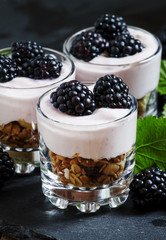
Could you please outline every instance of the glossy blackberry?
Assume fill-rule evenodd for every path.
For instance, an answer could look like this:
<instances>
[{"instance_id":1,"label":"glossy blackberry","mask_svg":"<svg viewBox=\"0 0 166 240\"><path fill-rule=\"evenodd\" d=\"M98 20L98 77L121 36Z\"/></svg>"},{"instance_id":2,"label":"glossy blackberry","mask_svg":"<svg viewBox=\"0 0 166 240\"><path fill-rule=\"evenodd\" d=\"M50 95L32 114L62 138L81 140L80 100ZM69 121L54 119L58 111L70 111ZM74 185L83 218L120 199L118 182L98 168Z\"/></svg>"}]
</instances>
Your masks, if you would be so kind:
<instances>
[{"instance_id":1,"label":"glossy blackberry","mask_svg":"<svg viewBox=\"0 0 166 240\"><path fill-rule=\"evenodd\" d=\"M151 167L153 168L143 170L142 172L135 175L133 180L131 184L130 185L130 190L129 194L131 198L134 202L136 204L139 206L155 206L162 203L166 200L166 173L161 170L160 168L156 167Z\"/></svg>"},{"instance_id":2,"label":"glossy blackberry","mask_svg":"<svg viewBox=\"0 0 166 240\"><path fill-rule=\"evenodd\" d=\"M15 77L18 76L19 70L14 60L13 60L7 56L5 55L0 55L0 80L1 84L3 82L7 82L11 80Z\"/></svg>"},{"instance_id":3,"label":"glossy blackberry","mask_svg":"<svg viewBox=\"0 0 166 240\"><path fill-rule=\"evenodd\" d=\"M100 34L95 33L92 31L86 31L77 35L73 41L70 49L70 53L77 58L88 62L89 61L95 57L103 52L104 52L105 48L106 40L102 38Z\"/></svg>"},{"instance_id":4,"label":"glossy blackberry","mask_svg":"<svg viewBox=\"0 0 166 240\"><path fill-rule=\"evenodd\" d=\"M112 14L105 14L98 18L94 24L95 28L95 32L96 32L102 35L104 38L108 40L114 38L116 36L124 34L128 34L129 33L127 28L127 24L123 21L123 18Z\"/></svg>"},{"instance_id":5,"label":"glossy blackberry","mask_svg":"<svg viewBox=\"0 0 166 240\"><path fill-rule=\"evenodd\" d=\"M126 34L125 35L117 36L112 40L108 42L107 52L108 52L110 57L114 57L118 58L119 57L123 57L131 55L133 55L142 51L143 47L140 41L141 40L135 39L132 35Z\"/></svg>"},{"instance_id":6,"label":"glossy blackberry","mask_svg":"<svg viewBox=\"0 0 166 240\"><path fill-rule=\"evenodd\" d=\"M128 96L129 90L129 89L127 85L123 82L121 78L114 75L106 75L103 77L99 78L94 87L94 94L96 105L99 109L100 107L119 108L130 108L132 104L132 101L129 95Z\"/></svg>"},{"instance_id":7,"label":"glossy blackberry","mask_svg":"<svg viewBox=\"0 0 166 240\"><path fill-rule=\"evenodd\" d=\"M29 60L33 59L38 56L42 56L44 55L42 46L41 46L34 41L28 41L22 42L24 41L20 41L18 42L14 42L11 47L12 53L12 58L16 61L18 66L22 66L23 63L28 61Z\"/></svg>"},{"instance_id":8,"label":"glossy blackberry","mask_svg":"<svg viewBox=\"0 0 166 240\"><path fill-rule=\"evenodd\" d=\"M56 91L51 94L50 99L50 100L54 107L59 109L62 112L66 113L70 115L81 116L88 115L92 114L96 107L95 106L95 102L93 97L93 93L88 89L89 88L82 83L81 83L76 80L71 80L73 81L63 83L58 87Z\"/></svg>"},{"instance_id":9,"label":"glossy blackberry","mask_svg":"<svg viewBox=\"0 0 166 240\"><path fill-rule=\"evenodd\" d=\"M14 175L14 162L7 152L3 151L3 150L0 146L0 186L1 186Z\"/></svg>"},{"instance_id":10,"label":"glossy blackberry","mask_svg":"<svg viewBox=\"0 0 166 240\"><path fill-rule=\"evenodd\" d=\"M62 64L58 59L51 55L48 55L44 56L39 56L34 59L30 61L30 60L26 62L22 65L22 69L21 74L23 77L27 77L35 79L51 79L59 77L62 68Z\"/></svg>"}]
</instances>

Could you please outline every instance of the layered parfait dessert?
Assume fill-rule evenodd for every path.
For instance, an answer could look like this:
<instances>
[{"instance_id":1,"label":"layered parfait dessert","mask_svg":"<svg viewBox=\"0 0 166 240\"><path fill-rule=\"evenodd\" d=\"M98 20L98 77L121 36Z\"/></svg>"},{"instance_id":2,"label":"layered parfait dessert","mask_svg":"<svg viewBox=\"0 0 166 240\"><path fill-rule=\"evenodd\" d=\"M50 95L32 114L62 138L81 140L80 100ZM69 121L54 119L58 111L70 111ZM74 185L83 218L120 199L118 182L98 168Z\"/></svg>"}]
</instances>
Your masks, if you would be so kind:
<instances>
[{"instance_id":1,"label":"layered parfait dessert","mask_svg":"<svg viewBox=\"0 0 166 240\"><path fill-rule=\"evenodd\" d=\"M131 92L138 101L138 116L142 117L146 115L157 115L156 89L159 79L161 55L161 44L158 38L149 32L143 29L127 25L122 18L111 14L105 14L96 20L94 26L80 31L76 33L67 39L64 44L64 52L73 60L76 67L76 77L79 81L94 82L100 77L106 74L115 74L123 79L123 80L129 87Z\"/></svg>"},{"instance_id":2,"label":"layered parfait dessert","mask_svg":"<svg viewBox=\"0 0 166 240\"><path fill-rule=\"evenodd\" d=\"M44 48L35 42L29 41L17 42L13 43L11 48L3 49L0 52L0 99L1 97L0 106L1 111L0 122L0 143L5 149L10 151L11 156L15 159L16 165L16 172L30 172L34 167L34 162L39 163L38 145L39 147L38 133L36 115L36 111L35 111L37 100L43 93L51 88L55 84L72 79L75 75L74 66L71 60L61 53L50 49Z\"/></svg>"},{"instance_id":3,"label":"layered parfait dessert","mask_svg":"<svg viewBox=\"0 0 166 240\"><path fill-rule=\"evenodd\" d=\"M91 204L95 201L98 206L93 208L95 212L100 205L110 204L116 196L120 205L121 203L120 196L124 194L128 195L128 185L132 179L134 168L134 148L136 136L137 108L136 101L134 97L128 93L128 86L118 77L114 75L106 75L98 79L95 84L88 84L88 86L76 80L63 83L58 87L51 90L44 94L39 100L37 106L37 117L40 139L41 168L42 184L42 188L44 193L54 205L60 208L66 208L68 203L75 204L82 211L91 211ZM88 209L82 202L88 202ZM106 192L101 194L100 189ZM104 195L99 197L99 194Z\"/></svg>"}]
</instances>

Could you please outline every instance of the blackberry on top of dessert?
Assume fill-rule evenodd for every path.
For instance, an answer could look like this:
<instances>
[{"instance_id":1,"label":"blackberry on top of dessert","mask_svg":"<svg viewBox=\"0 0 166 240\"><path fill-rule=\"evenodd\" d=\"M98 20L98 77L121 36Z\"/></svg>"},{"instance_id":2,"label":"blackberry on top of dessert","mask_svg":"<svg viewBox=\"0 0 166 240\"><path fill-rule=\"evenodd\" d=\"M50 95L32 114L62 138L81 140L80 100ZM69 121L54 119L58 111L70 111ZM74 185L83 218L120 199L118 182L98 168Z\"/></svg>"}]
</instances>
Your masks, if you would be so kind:
<instances>
[{"instance_id":1,"label":"blackberry on top of dessert","mask_svg":"<svg viewBox=\"0 0 166 240\"><path fill-rule=\"evenodd\" d=\"M51 93L50 97L50 101L54 107L58 109L62 112L66 113L69 115L82 116L91 114L98 108L104 107L109 108L130 108L132 105L132 101L129 95L129 89L127 85L123 81L121 78L114 75L105 75L97 80L92 91L85 85L77 80L73 80L69 82L65 82L60 85L55 91Z\"/></svg>"},{"instance_id":2,"label":"blackberry on top of dessert","mask_svg":"<svg viewBox=\"0 0 166 240\"><path fill-rule=\"evenodd\" d=\"M0 55L0 82L4 82L11 81L13 78L18 77L26 77L34 79L53 79L59 77L61 72L62 67L62 63L54 56L50 54L46 54L44 48L40 45L38 44L34 41L26 41L24 42L20 41L18 42L14 42L11 47L11 56L5 55Z\"/></svg>"},{"instance_id":3,"label":"blackberry on top of dessert","mask_svg":"<svg viewBox=\"0 0 166 240\"><path fill-rule=\"evenodd\" d=\"M142 51L143 47L140 40L134 38L130 33L127 25L124 21L123 18L112 14L105 14L96 20L96 21L92 30L84 31L77 35L73 41L70 49L70 53L77 58L83 60L87 62L91 60L98 55L105 54L106 56L118 58L133 55Z\"/></svg>"}]
</instances>

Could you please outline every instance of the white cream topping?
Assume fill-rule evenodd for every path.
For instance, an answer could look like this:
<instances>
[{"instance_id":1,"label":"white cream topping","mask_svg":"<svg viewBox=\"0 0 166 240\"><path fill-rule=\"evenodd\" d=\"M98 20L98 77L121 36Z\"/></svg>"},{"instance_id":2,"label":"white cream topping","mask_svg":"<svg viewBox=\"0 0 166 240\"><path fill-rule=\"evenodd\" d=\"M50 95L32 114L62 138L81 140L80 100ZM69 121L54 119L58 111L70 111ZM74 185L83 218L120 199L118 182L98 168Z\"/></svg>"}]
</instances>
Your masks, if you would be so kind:
<instances>
[{"instance_id":1,"label":"white cream topping","mask_svg":"<svg viewBox=\"0 0 166 240\"><path fill-rule=\"evenodd\" d=\"M150 33L146 31L140 31L135 29L129 28L129 30L130 34L134 36L135 39L139 39L141 42L144 48L143 49L141 52L130 56L117 58L105 57L101 55L101 56L96 57L90 61L90 63L94 63L106 65L106 64L113 65L119 65L137 63L151 56L157 51L158 45L156 38Z\"/></svg>"},{"instance_id":2,"label":"white cream topping","mask_svg":"<svg viewBox=\"0 0 166 240\"><path fill-rule=\"evenodd\" d=\"M72 116L65 113L63 113L56 109L50 104L50 100L46 100L48 101L42 101L41 104L41 108L43 112L48 118L53 119L58 122L68 124L83 126L87 126L88 125L90 126L107 123L111 121L114 121L118 118L119 119L127 115L130 111L129 109L111 109L110 111L110 108L101 108L93 112L93 114L80 117Z\"/></svg>"},{"instance_id":3,"label":"white cream topping","mask_svg":"<svg viewBox=\"0 0 166 240\"><path fill-rule=\"evenodd\" d=\"M37 111L38 126L40 134L48 148L55 153L60 155L66 157L72 158L74 154L78 153L81 157L86 158L90 158L97 161L103 158L108 158L115 157L121 154L126 153L130 150L132 146L135 142L136 136L136 132L137 112L130 113L130 109L121 109L101 108L96 110L93 114L86 116L77 117L68 115L59 111L53 107L49 101L50 94L46 94L40 102L40 108L43 114Z\"/></svg>"},{"instance_id":4,"label":"white cream topping","mask_svg":"<svg viewBox=\"0 0 166 240\"><path fill-rule=\"evenodd\" d=\"M37 88L53 84L60 81L70 74L70 70L67 64L65 63L63 63L63 66L61 70L60 75L58 78L52 79L33 79L26 77L16 77L10 81L3 83L0 82L0 87L2 86L12 88L24 89L25 88Z\"/></svg>"},{"instance_id":5,"label":"white cream topping","mask_svg":"<svg viewBox=\"0 0 166 240\"><path fill-rule=\"evenodd\" d=\"M144 48L141 52L134 55L121 58L114 58L106 57L102 55L98 56L93 59L88 63L77 59L73 57L72 58L76 67L76 77L78 81L85 82L95 82L98 78L107 74L114 74L122 78L123 80L129 87L130 92L138 99L142 98L148 93L156 88L158 84L159 78L160 69L161 53L161 49L156 55L157 49L158 51L159 44L156 38L150 33L142 29L133 27L128 27L129 31L135 38L140 40Z\"/></svg>"}]
</instances>

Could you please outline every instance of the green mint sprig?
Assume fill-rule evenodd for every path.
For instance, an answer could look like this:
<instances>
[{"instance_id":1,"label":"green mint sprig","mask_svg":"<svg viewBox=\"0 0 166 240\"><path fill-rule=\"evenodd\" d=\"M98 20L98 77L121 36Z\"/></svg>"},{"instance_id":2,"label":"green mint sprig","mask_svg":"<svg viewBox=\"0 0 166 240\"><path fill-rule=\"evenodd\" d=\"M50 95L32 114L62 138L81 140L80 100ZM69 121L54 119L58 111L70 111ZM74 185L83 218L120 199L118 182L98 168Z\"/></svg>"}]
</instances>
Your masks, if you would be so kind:
<instances>
[{"instance_id":1,"label":"green mint sprig","mask_svg":"<svg viewBox=\"0 0 166 240\"><path fill-rule=\"evenodd\" d=\"M162 95L166 95L166 60L162 60L161 62L160 73L159 83L157 89L158 93Z\"/></svg>"},{"instance_id":2,"label":"green mint sprig","mask_svg":"<svg viewBox=\"0 0 166 240\"><path fill-rule=\"evenodd\" d=\"M166 171L166 118L160 117L161 118L157 118L154 116L150 116L142 119L138 119L137 122L137 131L136 146L135 167L135 173L139 173L142 169L151 168L152 166L156 166L160 167L163 171Z\"/></svg>"}]
</instances>

